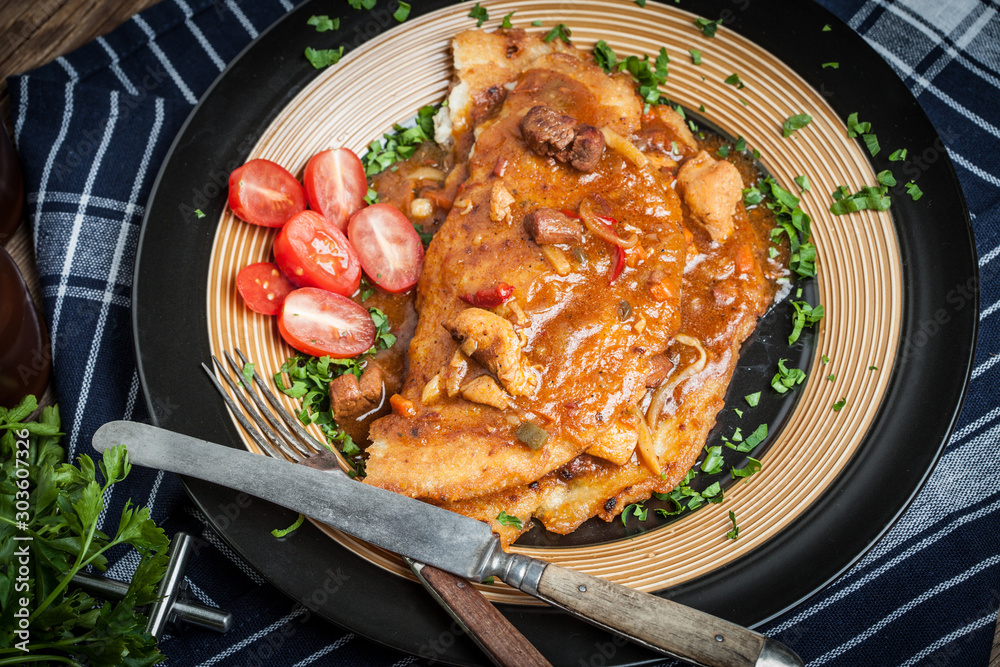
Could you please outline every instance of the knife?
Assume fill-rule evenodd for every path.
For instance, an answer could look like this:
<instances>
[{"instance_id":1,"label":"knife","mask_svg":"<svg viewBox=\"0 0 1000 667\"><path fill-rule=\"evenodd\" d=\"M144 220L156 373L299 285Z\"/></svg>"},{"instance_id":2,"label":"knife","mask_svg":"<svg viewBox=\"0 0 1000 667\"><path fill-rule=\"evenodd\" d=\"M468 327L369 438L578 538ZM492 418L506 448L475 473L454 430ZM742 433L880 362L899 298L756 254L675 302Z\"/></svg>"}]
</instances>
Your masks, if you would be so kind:
<instances>
[{"instance_id":1,"label":"knife","mask_svg":"<svg viewBox=\"0 0 1000 667\"><path fill-rule=\"evenodd\" d=\"M369 543L473 581L482 581L493 575L509 585L564 610L588 622L658 652L709 667L755 666L760 667L802 666L802 660L786 646L760 634L695 609L592 576L525 556L504 552L488 524L380 488L285 461L219 445L142 423L115 421L101 426L93 437L93 445L100 453L115 445L126 445L132 464L174 472L236 489L300 512Z\"/></svg>"}]
</instances>

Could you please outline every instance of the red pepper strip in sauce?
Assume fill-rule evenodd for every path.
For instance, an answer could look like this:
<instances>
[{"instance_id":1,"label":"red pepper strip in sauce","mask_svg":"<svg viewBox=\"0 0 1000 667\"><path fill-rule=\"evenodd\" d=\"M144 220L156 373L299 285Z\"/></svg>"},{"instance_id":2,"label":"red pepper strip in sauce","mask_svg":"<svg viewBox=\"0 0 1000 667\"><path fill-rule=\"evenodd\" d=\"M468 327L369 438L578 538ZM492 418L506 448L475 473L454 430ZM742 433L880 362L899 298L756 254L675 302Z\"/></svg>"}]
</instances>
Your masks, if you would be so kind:
<instances>
[{"instance_id":1,"label":"red pepper strip in sauce","mask_svg":"<svg viewBox=\"0 0 1000 667\"><path fill-rule=\"evenodd\" d=\"M626 254L622 247L617 245L613 245L615 259L609 279L609 284L613 284L623 271L626 264ZM606 225L611 233L618 237L615 227L617 221L611 218L600 216L596 216L598 220Z\"/></svg>"},{"instance_id":2,"label":"red pepper strip in sauce","mask_svg":"<svg viewBox=\"0 0 1000 667\"><path fill-rule=\"evenodd\" d=\"M478 291L474 294L469 294L459 297L464 301L473 306L483 308L491 308L500 306L513 298L514 288L508 284L504 283L499 283L491 288L486 288Z\"/></svg>"}]
</instances>

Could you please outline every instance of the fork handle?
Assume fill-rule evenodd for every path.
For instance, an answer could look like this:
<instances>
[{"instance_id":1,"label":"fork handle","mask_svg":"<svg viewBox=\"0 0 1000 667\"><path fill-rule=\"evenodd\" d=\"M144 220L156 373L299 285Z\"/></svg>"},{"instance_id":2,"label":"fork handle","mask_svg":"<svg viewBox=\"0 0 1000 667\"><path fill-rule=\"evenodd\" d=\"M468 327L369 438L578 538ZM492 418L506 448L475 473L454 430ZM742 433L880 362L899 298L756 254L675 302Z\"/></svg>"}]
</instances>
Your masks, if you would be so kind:
<instances>
[{"instance_id":1,"label":"fork handle","mask_svg":"<svg viewBox=\"0 0 1000 667\"><path fill-rule=\"evenodd\" d=\"M468 581L429 565L412 562L411 567L416 575L448 612L495 664L504 667L552 667L549 663L527 639Z\"/></svg>"}]
</instances>

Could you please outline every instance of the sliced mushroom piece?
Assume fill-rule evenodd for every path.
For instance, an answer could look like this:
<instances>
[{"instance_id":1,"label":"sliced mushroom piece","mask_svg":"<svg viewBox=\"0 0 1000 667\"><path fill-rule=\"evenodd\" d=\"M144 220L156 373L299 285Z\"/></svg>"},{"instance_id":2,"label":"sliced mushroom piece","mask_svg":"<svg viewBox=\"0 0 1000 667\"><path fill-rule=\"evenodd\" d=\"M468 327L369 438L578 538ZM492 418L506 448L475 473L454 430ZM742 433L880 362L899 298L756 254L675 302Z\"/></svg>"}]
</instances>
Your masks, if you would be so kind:
<instances>
[{"instance_id":1,"label":"sliced mushroom piece","mask_svg":"<svg viewBox=\"0 0 1000 667\"><path fill-rule=\"evenodd\" d=\"M537 381L522 354L521 343L512 324L508 320L488 311L477 308L467 308L444 325L464 353L484 366L494 374L509 394L516 396L527 396L533 392Z\"/></svg>"},{"instance_id":2,"label":"sliced mushroom piece","mask_svg":"<svg viewBox=\"0 0 1000 667\"><path fill-rule=\"evenodd\" d=\"M735 209L742 198L743 182L738 170L733 164L724 160L716 161L704 149L698 155L684 163L678 172L677 182L681 189L684 199L692 214L707 230L715 242L722 243L733 234Z\"/></svg>"},{"instance_id":3,"label":"sliced mushroom piece","mask_svg":"<svg viewBox=\"0 0 1000 667\"><path fill-rule=\"evenodd\" d=\"M462 386L461 391L462 396L467 400L476 403L490 406L502 410L507 408L509 404L506 396L503 391L493 378L487 375L482 375Z\"/></svg>"},{"instance_id":4,"label":"sliced mushroom piece","mask_svg":"<svg viewBox=\"0 0 1000 667\"><path fill-rule=\"evenodd\" d=\"M490 207L490 217L493 222L502 222L509 219L511 212L511 207L515 202L515 198L502 183L498 182L493 185L491 194Z\"/></svg>"}]
</instances>

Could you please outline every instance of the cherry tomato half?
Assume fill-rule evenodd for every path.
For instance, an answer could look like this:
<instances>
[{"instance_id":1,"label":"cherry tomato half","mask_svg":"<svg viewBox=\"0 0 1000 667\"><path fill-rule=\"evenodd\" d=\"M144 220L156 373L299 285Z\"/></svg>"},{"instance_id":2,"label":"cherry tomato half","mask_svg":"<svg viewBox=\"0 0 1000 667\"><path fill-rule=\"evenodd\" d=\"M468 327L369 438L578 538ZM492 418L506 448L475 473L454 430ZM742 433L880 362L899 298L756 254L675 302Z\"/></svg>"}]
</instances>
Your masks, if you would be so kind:
<instances>
[{"instance_id":1,"label":"cherry tomato half","mask_svg":"<svg viewBox=\"0 0 1000 667\"><path fill-rule=\"evenodd\" d=\"M306 210L296 215L282 228L274 242L273 248L277 264L292 283L300 287L310 286L327 290L346 296L353 294L360 287L361 267L358 256L345 235L318 213Z\"/></svg>"},{"instance_id":2,"label":"cherry tomato half","mask_svg":"<svg viewBox=\"0 0 1000 667\"><path fill-rule=\"evenodd\" d=\"M278 315L285 297L296 288L281 272L276 264L269 262L261 262L246 266L237 274L237 288L248 307L255 312L267 315Z\"/></svg>"},{"instance_id":3,"label":"cherry tomato half","mask_svg":"<svg viewBox=\"0 0 1000 667\"><path fill-rule=\"evenodd\" d=\"M278 322L278 329L284 340L299 351L316 356L328 355L337 358L348 358L356 356L370 349L375 342L376 326L367 310L346 297L321 289L306 287L292 291L286 298Z\"/></svg>"},{"instance_id":4,"label":"cherry tomato half","mask_svg":"<svg viewBox=\"0 0 1000 667\"><path fill-rule=\"evenodd\" d=\"M268 227L280 227L297 213L305 209L306 202L305 191L296 178L280 165L266 159L254 159L233 171L229 178L229 204L234 213L245 222Z\"/></svg>"},{"instance_id":5,"label":"cherry tomato half","mask_svg":"<svg viewBox=\"0 0 1000 667\"><path fill-rule=\"evenodd\" d=\"M391 204L374 204L363 209L352 216L348 228L348 236L358 255L362 267L370 280L388 292L399 293L412 288L417 282L421 273L424 251L419 235L404 214Z\"/></svg>"},{"instance_id":6,"label":"cherry tomato half","mask_svg":"<svg viewBox=\"0 0 1000 667\"><path fill-rule=\"evenodd\" d=\"M346 231L350 216L364 207L368 186L363 166L357 155L349 149L342 148L324 151L313 156L307 164L304 171L303 180L310 208L322 214L342 231Z\"/></svg>"}]
</instances>

